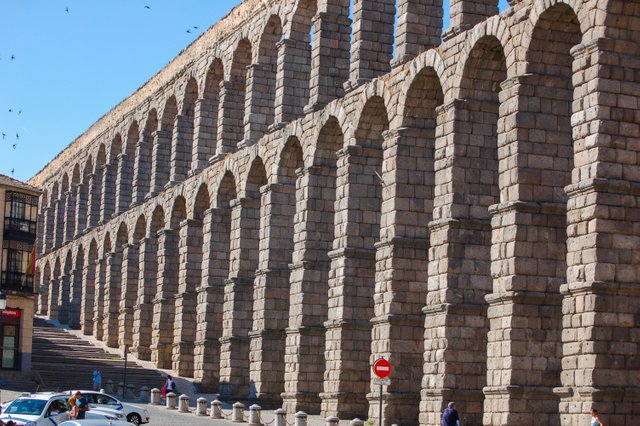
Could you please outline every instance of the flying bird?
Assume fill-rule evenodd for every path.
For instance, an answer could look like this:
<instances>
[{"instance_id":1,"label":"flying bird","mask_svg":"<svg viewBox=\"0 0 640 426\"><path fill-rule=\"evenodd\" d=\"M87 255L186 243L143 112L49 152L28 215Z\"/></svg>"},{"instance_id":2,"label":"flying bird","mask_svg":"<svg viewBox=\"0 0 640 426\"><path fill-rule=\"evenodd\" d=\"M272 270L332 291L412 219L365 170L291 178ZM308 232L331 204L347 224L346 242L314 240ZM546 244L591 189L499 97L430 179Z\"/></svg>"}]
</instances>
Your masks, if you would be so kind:
<instances>
[{"instance_id":1,"label":"flying bird","mask_svg":"<svg viewBox=\"0 0 640 426\"><path fill-rule=\"evenodd\" d=\"M3 131L2 136L3 141L6 137L6 135Z\"/></svg>"},{"instance_id":2,"label":"flying bird","mask_svg":"<svg viewBox=\"0 0 640 426\"><path fill-rule=\"evenodd\" d=\"M197 29L200 27L196 26L193 26L193 29Z\"/></svg>"},{"instance_id":3,"label":"flying bird","mask_svg":"<svg viewBox=\"0 0 640 426\"><path fill-rule=\"evenodd\" d=\"M18 112L18 114L19 116L22 112L21 108Z\"/></svg>"},{"instance_id":4,"label":"flying bird","mask_svg":"<svg viewBox=\"0 0 640 426\"><path fill-rule=\"evenodd\" d=\"M16 139L18 139L19 141L20 137L18 133L17 132L16 135Z\"/></svg>"},{"instance_id":5,"label":"flying bird","mask_svg":"<svg viewBox=\"0 0 640 426\"><path fill-rule=\"evenodd\" d=\"M69 13L69 9L67 6L65 9L66 14L67 13Z\"/></svg>"},{"instance_id":6,"label":"flying bird","mask_svg":"<svg viewBox=\"0 0 640 426\"><path fill-rule=\"evenodd\" d=\"M189 29L185 31L188 33L192 33L191 32Z\"/></svg>"},{"instance_id":7,"label":"flying bird","mask_svg":"<svg viewBox=\"0 0 640 426\"><path fill-rule=\"evenodd\" d=\"M144 8L150 10L151 10L150 6L146 5L145 4Z\"/></svg>"},{"instance_id":8,"label":"flying bird","mask_svg":"<svg viewBox=\"0 0 640 426\"><path fill-rule=\"evenodd\" d=\"M15 171L13 167L11 170L11 174L14 175L14 171Z\"/></svg>"},{"instance_id":9,"label":"flying bird","mask_svg":"<svg viewBox=\"0 0 640 426\"><path fill-rule=\"evenodd\" d=\"M15 55L13 54L12 53L11 58L12 61L15 60Z\"/></svg>"},{"instance_id":10,"label":"flying bird","mask_svg":"<svg viewBox=\"0 0 640 426\"><path fill-rule=\"evenodd\" d=\"M12 146L15 151L17 144L13 144Z\"/></svg>"},{"instance_id":11,"label":"flying bird","mask_svg":"<svg viewBox=\"0 0 640 426\"><path fill-rule=\"evenodd\" d=\"M11 113L12 111L11 107L9 110L8 108L8 112Z\"/></svg>"}]
</instances>

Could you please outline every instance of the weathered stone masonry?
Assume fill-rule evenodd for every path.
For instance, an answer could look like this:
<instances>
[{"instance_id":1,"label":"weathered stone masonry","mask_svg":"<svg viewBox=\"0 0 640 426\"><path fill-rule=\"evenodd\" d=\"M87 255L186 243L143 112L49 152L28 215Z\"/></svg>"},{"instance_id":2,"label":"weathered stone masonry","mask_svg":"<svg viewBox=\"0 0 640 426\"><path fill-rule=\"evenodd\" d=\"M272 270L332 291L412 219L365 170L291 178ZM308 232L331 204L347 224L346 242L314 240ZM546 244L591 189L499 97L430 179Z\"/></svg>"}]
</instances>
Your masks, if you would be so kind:
<instances>
[{"instance_id":1,"label":"weathered stone masonry","mask_svg":"<svg viewBox=\"0 0 640 426\"><path fill-rule=\"evenodd\" d=\"M383 406L385 423L435 425L448 400L456 400L467 425L585 425L592 404L606 414L608 424L630 425L640 417L640 166L640 55L640 2L627 0L509 0L509 9L498 15L497 0L451 0L451 11L443 11L441 0L304 0L246 1L201 37L144 86L102 118L29 182L43 188L38 262L42 286L37 310L120 348L129 345L133 354L183 375L229 399L245 399L254 394L262 402L344 418L378 416L378 387L372 384L371 362L384 355L395 367ZM442 13L450 13L452 27L442 35Z\"/></svg>"}]
</instances>

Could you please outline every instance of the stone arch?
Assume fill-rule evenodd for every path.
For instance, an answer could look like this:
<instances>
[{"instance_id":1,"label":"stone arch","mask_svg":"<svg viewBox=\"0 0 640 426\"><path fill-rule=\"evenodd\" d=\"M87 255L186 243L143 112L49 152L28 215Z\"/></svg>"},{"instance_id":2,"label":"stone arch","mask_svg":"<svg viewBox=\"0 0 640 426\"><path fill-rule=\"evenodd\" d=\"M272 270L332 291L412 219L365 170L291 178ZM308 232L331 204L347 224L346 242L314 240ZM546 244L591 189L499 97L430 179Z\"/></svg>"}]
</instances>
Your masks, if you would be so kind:
<instances>
[{"instance_id":1,"label":"stone arch","mask_svg":"<svg viewBox=\"0 0 640 426\"><path fill-rule=\"evenodd\" d=\"M296 71L290 75L282 75L283 83L291 87L290 92L296 94L291 101L295 101L294 109L291 113L293 117L302 116L304 107L309 103L310 95L311 69L312 52L314 48L318 48L319 38L315 33L315 29L313 23L313 19L318 11L318 0L299 0L291 19L290 31L288 36L291 54L284 58L296 64L289 69Z\"/></svg>"},{"instance_id":2,"label":"stone arch","mask_svg":"<svg viewBox=\"0 0 640 426\"><path fill-rule=\"evenodd\" d=\"M206 183L202 183L199 187L193 203L191 218L182 222L180 230L180 244L181 250L179 264L180 272L177 292L180 298L176 298L173 344L172 368L180 375L194 377L194 351L197 329L197 321L193 314L196 310L197 290L200 285L202 277L204 220L205 213L210 207L210 198Z\"/></svg>"},{"instance_id":3,"label":"stone arch","mask_svg":"<svg viewBox=\"0 0 640 426\"><path fill-rule=\"evenodd\" d=\"M337 117L331 116L323 120L316 138L315 151L308 167L300 173L300 188L308 188L299 194L297 211L305 211L304 218L296 214L293 227L293 254L291 262L289 319L286 346L285 365L289 366L285 382L284 407L293 409L296 405L299 394L304 394L310 405L307 409L319 410L324 376L324 369L314 367L318 359L324 359L325 341L325 333L309 336L304 329L309 328L323 330L328 317L328 304L330 265L330 254L334 239L334 231L338 151L343 148L344 136Z\"/></svg>"},{"instance_id":4,"label":"stone arch","mask_svg":"<svg viewBox=\"0 0 640 426\"><path fill-rule=\"evenodd\" d=\"M126 222L121 222L118 228L114 250L117 252L121 252L124 246L128 243L129 239L128 226Z\"/></svg>"},{"instance_id":5,"label":"stone arch","mask_svg":"<svg viewBox=\"0 0 640 426\"><path fill-rule=\"evenodd\" d=\"M89 186L89 198L87 227L90 228L97 226L101 217L100 213L102 201L102 197L104 178L107 161L107 150L105 144L101 143L96 154L96 159L94 165L94 169Z\"/></svg>"},{"instance_id":6,"label":"stone arch","mask_svg":"<svg viewBox=\"0 0 640 426\"><path fill-rule=\"evenodd\" d=\"M500 84L507 78L505 57L500 41L491 35L479 40L471 51L464 68L459 97L464 101L463 107L471 123L467 137L460 137L458 143L465 147L464 163L465 175L462 181L469 185L468 210L464 213L467 217L485 221L489 219L488 207L499 202L498 169L498 144L497 140L498 116L500 104L499 95Z\"/></svg>"},{"instance_id":7,"label":"stone arch","mask_svg":"<svg viewBox=\"0 0 640 426\"><path fill-rule=\"evenodd\" d=\"M154 141L153 166L153 178L151 191L155 193L162 191L169 181L171 168L166 164L171 162L171 158L172 152L171 148L174 131L174 127L178 110L176 97L172 95L166 100L159 124L159 130Z\"/></svg>"},{"instance_id":8,"label":"stone arch","mask_svg":"<svg viewBox=\"0 0 640 426\"><path fill-rule=\"evenodd\" d=\"M38 290L39 295L39 299L38 310L41 315L49 315L49 295L52 291L50 289L52 285L52 270L50 260L46 259L44 262L44 266L41 270L40 286Z\"/></svg>"},{"instance_id":9,"label":"stone arch","mask_svg":"<svg viewBox=\"0 0 640 426\"><path fill-rule=\"evenodd\" d=\"M83 285L83 271L85 267L85 249L81 243L76 250L70 282L69 324L72 329L81 329L81 310L84 290Z\"/></svg>"},{"instance_id":10,"label":"stone arch","mask_svg":"<svg viewBox=\"0 0 640 426\"><path fill-rule=\"evenodd\" d=\"M153 302L156 297L158 286L158 261L160 254L158 240L159 234L165 227L165 213L162 206L156 206L148 220L144 219L144 225L148 227L148 232L139 239L140 245L140 257L139 261L140 267L137 291L137 300L133 315L133 321L132 352L136 353L139 359L151 360L152 332L152 323L154 319L154 306ZM136 226L134 237L141 231L145 233L146 229L140 229L143 223L143 216L141 215Z\"/></svg>"},{"instance_id":11,"label":"stone arch","mask_svg":"<svg viewBox=\"0 0 640 426\"><path fill-rule=\"evenodd\" d=\"M171 182L179 182L185 180L191 167L194 143L194 137L196 125L195 121L196 117L196 105L199 95L199 91L198 84L195 78L191 77L187 82L182 102L180 114L176 123L178 127L174 133L172 145L172 155L171 159L172 167L172 173Z\"/></svg>"},{"instance_id":12,"label":"stone arch","mask_svg":"<svg viewBox=\"0 0 640 426\"><path fill-rule=\"evenodd\" d=\"M222 125L218 127L218 139L221 143L223 150L235 150L239 142L243 139L244 133L245 111L247 88L247 67L251 64L252 58L252 44L248 38L243 38L237 45L234 51L230 72L230 80L224 84L224 94L222 95L223 121Z\"/></svg>"},{"instance_id":13,"label":"stone arch","mask_svg":"<svg viewBox=\"0 0 640 426\"><path fill-rule=\"evenodd\" d=\"M65 171L63 174L60 187L61 187L60 197L62 198L69 190L70 186L68 173Z\"/></svg>"},{"instance_id":14,"label":"stone arch","mask_svg":"<svg viewBox=\"0 0 640 426\"><path fill-rule=\"evenodd\" d=\"M146 234L147 224L146 218L144 214L140 214L133 229L132 240L135 243L139 242L141 239L145 238Z\"/></svg>"},{"instance_id":15,"label":"stone arch","mask_svg":"<svg viewBox=\"0 0 640 426\"><path fill-rule=\"evenodd\" d=\"M58 318L59 309L60 307L59 295L60 287L60 278L62 274L62 270L61 261L59 255L55 255L54 266L49 287L49 292L48 299L49 303L48 310L48 318L54 320Z\"/></svg>"},{"instance_id":16,"label":"stone arch","mask_svg":"<svg viewBox=\"0 0 640 426\"><path fill-rule=\"evenodd\" d=\"M197 220L201 221L204 217L205 211L210 208L211 204L208 188L206 183L202 183L199 187L194 201L192 217Z\"/></svg>"},{"instance_id":17,"label":"stone arch","mask_svg":"<svg viewBox=\"0 0 640 426\"><path fill-rule=\"evenodd\" d=\"M330 330L327 334L327 348L334 347L339 351L341 359L352 367L349 389L336 378L342 373L332 363L336 352L325 351L326 365L324 393L349 392L351 412L366 412L368 405L365 396L369 389L369 368L372 330L370 320L374 317L373 304L375 273L375 247L380 238L380 228L382 193L381 181L383 153L383 133L389 129L389 119L384 99L375 93L382 93L382 85L371 84L365 93L367 99L358 119L354 134L354 146L347 147L342 153L338 161L342 170L349 170L337 179L337 188L341 188L337 195L336 210L336 234L333 249L348 248L340 254L343 259L335 261L358 267L358 275L345 281L338 270L329 283L330 291L329 306L343 303L347 306L358 306L358 309L337 313L329 310ZM346 321L360 324L350 332L349 345L330 336L342 328L341 324Z\"/></svg>"},{"instance_id":18,"label":"stone arch","mask_svg":"<svg viewBox=\"0 0 640 426\"><path fill-rule=\"evenodd\" d=\"M83 334L90 335L94 333L94 310L96 294L96 269L99 259L99 248L96 239L92 238L89 244L87 255L87 261L83 275L82 290L82 303L80 311L81 327Z\"/></svg>"},{"instance_id":19,"label":"stone arch","mask_svg":"<svg viewBox=\"0 0 640 426\"><path fill-rule=\"evenodd\" d=\"M158 302L160 306L154 306L154 321L162 321L165 325L154 331L153 340L152 359L159 368L172 368L172 351L174 323L176 315L176 306L174 298L178 291L180 260L179 256L180 250L180 231L182 223L187 219L186 201L183 196L177 196L173 201L168 226L163 233L163 238L159 240L158 273L158 286L163 295L170 300Z\"/></svg>"},{"instance_id":20,"label":"stone arch","mask_svg":"<svg viewBox=\"0 0 640 426\"><path fill-rule=\"evenodd\" d=\"M118 165L116 181L116 189L117 187L115 212L118 214L125 212L130 206L132 202L133 192L133 183L135 168L135 158L136 147L139 141L140 133L138 122L134 120L129 127L124 145L123 151L118 160Z\"/></svg>"},{"instance_id":21,"label":"stone arch","mask_svg":"<svg viewBox=\"0 0 640 426\"><path fill-rule=\"evenodd\" d=\"M201 115L200 124L198 131L198 142L197 163L208 164L209 159L215 155L217 146L217 131L221 112L220 105L221 85L224 80L224 65L221 59L215 57L209 66L206 76L204 86L202 103L200 115Z\"/></svg>"},{"instance_id":22,"label":"stone arch","mask_svg":"<svg viewBox=\"0 0 640 426\"><path fill-rule=\"evenodd\" d=\"M265 82L254 87L254 91L258 91L261 96L254 96L253 106L258 110L263 111L264 116L264 122L258 131L262 134L266 134L269 127L274 123L275 115L276 89L277 64L278 60L278 44L281 40L283 35L282 23L279 15L271 15L268 20L264 28L260 41L258 52L258 65L254 70L253 78Z\"/></svg>"},{"instance_id":23,"label":"stone arch","mask_svg":"<svg viewBox=\"0 0 640 426\"><path fill-rule=\"evenodd\" d=\"M133 160L132 193L132 204L141 204L144 200L145 196L150 192L154 172L156 168L153 155L154 155L153 145L158 129L158 118L156 109L152 108L147 115L141 135L141 140L137 143Z\"/></svg>"},{"instance_id":24,"label":"stone arch","mask_svg":"<svg viewBox=\"0 0 640 426\"><path fill-rule=\"evenodd\" d=\"M56 319L62 324L69 324L70 285L69 285L71 272L73 267L73 258L71 249L66 249L65 254L61 253L64 257L64 261L61 265L61 274L56 277L58 281L58 293L54 296L57 300L57 314Z\"/></svg>"}]
</instances>

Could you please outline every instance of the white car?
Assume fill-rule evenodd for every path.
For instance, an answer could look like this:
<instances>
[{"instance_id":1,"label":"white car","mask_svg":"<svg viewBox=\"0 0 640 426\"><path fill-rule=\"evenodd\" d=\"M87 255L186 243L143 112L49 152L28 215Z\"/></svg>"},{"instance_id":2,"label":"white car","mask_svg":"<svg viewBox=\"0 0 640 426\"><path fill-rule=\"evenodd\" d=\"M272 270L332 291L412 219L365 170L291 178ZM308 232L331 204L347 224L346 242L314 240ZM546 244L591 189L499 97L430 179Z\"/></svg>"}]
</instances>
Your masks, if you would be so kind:
<instances>
[{"instance_id":1,"label":"white car","mask_svg":"<svg viewBox=\"0 0 640 426\"><path fill-rule=\"evenodd\" d=\"M82 420L69 420L62 423L57 426L134 426L132 423L114 420L84 419Z\"/></svg>"},{"instance_id":2,"label":"white car","mask_svg":"<svg viewBox=\"0 0 640 426\"><path fill-rule=\"evenodd\" d=\"M150 415L148 410L137 405L123 402L115 397L101 392L89 390L80 390L83 396L87 399L90 411L95 409L98 410L108 411L114 410L117 412L122 413L127 421L136 425L147 423L150 421ZM70 396L76 392L75 390L73 391L64 392Z\"/></svg>"},{"instance_id":3,"label":"white car","mask_svg":"<svg viewBox=\"0 0 640 426\"><path fill-rule=\"evenodd\" d=\"M67 412L69 409L68 401L69 395L59 393L55 394L46 393L44 394L34 394L17 398L6 408L0 416L1 421L5 422L14 421L16 425L33 426L50 426L57 425L64 421L69 420ZM89 411L85 414L88 419L109 420L124 420L124 415L113 411L95 409Z\"/></svg>"}]
</instances>

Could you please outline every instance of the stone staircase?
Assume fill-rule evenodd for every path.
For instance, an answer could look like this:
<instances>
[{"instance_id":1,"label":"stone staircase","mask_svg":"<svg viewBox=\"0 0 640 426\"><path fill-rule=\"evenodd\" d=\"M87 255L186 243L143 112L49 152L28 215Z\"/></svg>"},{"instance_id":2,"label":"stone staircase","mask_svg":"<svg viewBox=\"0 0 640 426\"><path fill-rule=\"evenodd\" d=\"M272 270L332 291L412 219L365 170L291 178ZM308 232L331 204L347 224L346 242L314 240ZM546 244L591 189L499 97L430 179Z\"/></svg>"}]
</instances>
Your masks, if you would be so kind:
<instances>
[{"instance_id":1,"label":"stone staircase","mask_svg":"<svg viewBox=\"0 0 640 426\"><path fill-rule=\"evenodd\" d=\"M99 368L102 373L102 387L104 388L109 380L113 381L115 394L115 386L124 379L124 357L110 353L71 333L62 328L58 328L40 318L34 318L34 326L32 360L32 366L35 375L39 377L41 384L39 390L61 391L75 389L92 389L93 369ZM127 382L134 385L136 395L142 386L161 388L164 382L164 378L158 370L145 369L129 359L127 365Z\"/></svg>"}]
</instances>

